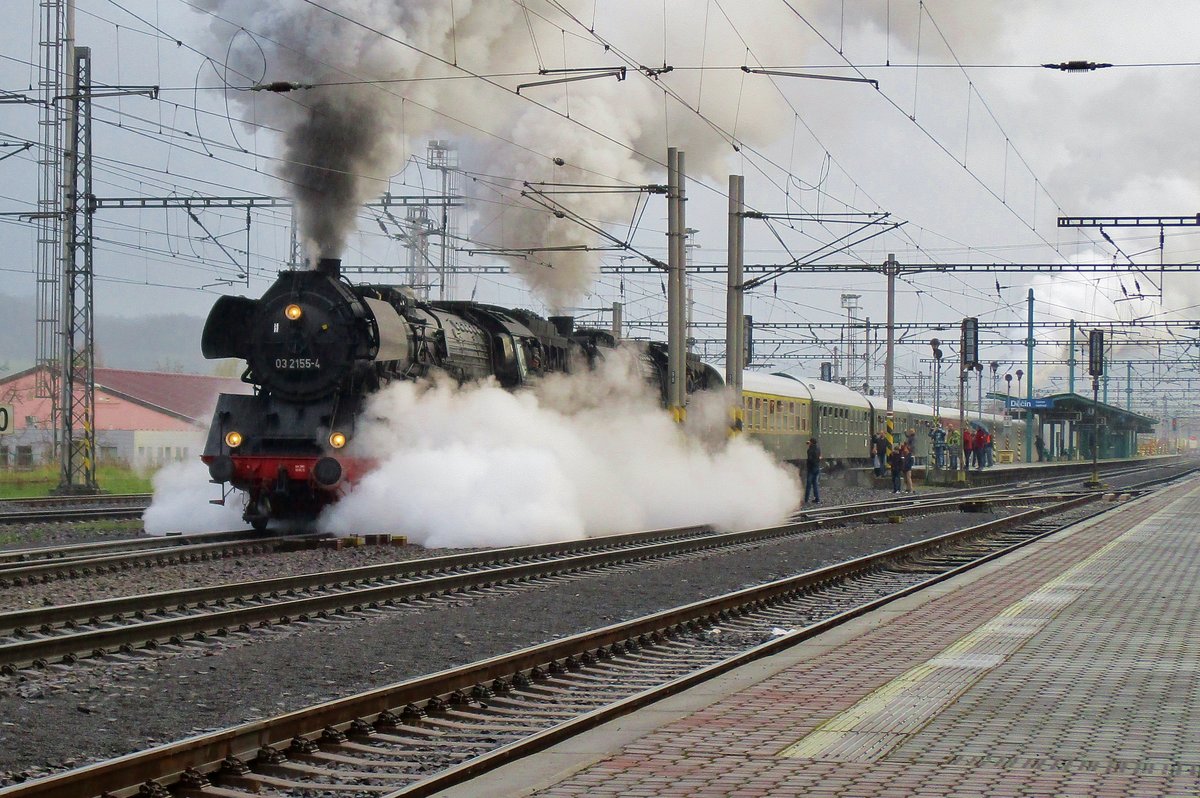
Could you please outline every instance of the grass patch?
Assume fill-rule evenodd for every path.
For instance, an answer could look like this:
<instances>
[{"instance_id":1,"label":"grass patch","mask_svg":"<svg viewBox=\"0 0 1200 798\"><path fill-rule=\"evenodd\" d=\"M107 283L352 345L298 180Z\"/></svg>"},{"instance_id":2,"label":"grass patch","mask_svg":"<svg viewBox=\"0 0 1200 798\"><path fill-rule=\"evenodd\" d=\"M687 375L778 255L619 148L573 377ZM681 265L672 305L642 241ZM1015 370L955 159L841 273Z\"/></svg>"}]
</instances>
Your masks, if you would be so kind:
<instances>
[{"instance_id":1,"label":"grass patch","mask_svg":"<svg viewBox=\"0 0 1200 798\"><path fill-rule=\"evenodd\" d=\"M0 470L0 499L29 498L50 496L59 483L59 471L57 467L45 467L33 470L23 471ZM97 468L97 483L102 491L113 494L146 493L152 492L151 474L141 474L126 467L109 465Z\"/></svg>"}]
</instances>

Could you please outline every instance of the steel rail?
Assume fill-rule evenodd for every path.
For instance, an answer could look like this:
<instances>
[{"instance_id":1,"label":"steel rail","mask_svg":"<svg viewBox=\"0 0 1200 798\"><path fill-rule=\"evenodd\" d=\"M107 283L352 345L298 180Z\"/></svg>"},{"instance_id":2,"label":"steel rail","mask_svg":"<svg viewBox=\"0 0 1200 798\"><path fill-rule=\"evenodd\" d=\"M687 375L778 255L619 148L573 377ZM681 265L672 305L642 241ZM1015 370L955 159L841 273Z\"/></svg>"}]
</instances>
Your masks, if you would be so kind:
<instances>
[{"instance_id":1,"label":"steel rail","mask_svg":"<svg viewBox=\"0 0 1200 798\"><path fill-rule=\"evenodd\" d=\"M109 494L105 493L88 496L63 496L10 498L0 499L0 514L7 512L10 507L40 506L51 507L68 506L82 504L149 503L153 498L153 494L149 493L123 494Z\"/></svg>"},{"instance_id":2,"label":"steel rail","mask_svg":"<svg viewBox=\"0 0 1200 798\"><path fill-rule=\"evenodd\" d=\"M69 521L139 518L149 506L153 497L149 494L122 494L79 497L41 497L0 500L0 524L68 522Z\"/></svg>"},{"instance_id":3,"label":"steel rail","mask_svg":"<svg viewBox=\"0 0 1200 798\"><path fill-rule=\"evenodd\" d=\"M156 550L168 551L193 545L217 542L233 542L255 539L262 541L274 540L277 536L242 530L184 534L120 539L51 547L35 547L0 551L0 571L30 565L79 563L112 553L131 553L139 551Z\"/></svg>"},{"instance_id":4,"label":"steel rail","mask_svg":"<svg viewBox=\"0 0 1200 798\"><path fill-rule=\"evenodd\" d=\"M0 525L71 522L76 521L137 519L142 517L145 507L93 507L91 508L70 508L21 511L7 511L0 514Z\"/></svg>"},{"instance_id":5,"label":"steel rail","mask_svg":"<svg viewBox=\"0 0 1200 798\"><path fill-rule=\"evenodd\" d=\"M470 692L475 686L501 680L566 659L699 622L709 622L756 607L761 608L858 575L873 573L891 563L909 561L1097 500L1100 494L1092 494L967 528L799 575L538 645L512 653L266 719L197 736L56 775L0 789L0 798L89 798L103 793L121 798L175 782L183 774L212 772L230 758L249 758L265 748L285 748L293 739L318 737L324 728L343 729L372 715L380 725L397 725L395 710L426 700ZM570 730L552 730L495 751L481 759L391 793L392 797L426 795L507 760L540 749L563 737L682 689L701 679L782 649L893 600L908 595L1058 531L1057 526L930 575L905 588L755 648L735 660L728 661L571 722Z\"/></svg>"},{"instance_id":6,"label":"steel rail","mask_svg":"<svg viewBox=\"0 0 1200 798\"><path fill-rule=\"evenodd\" d=\"M171 564L192 559L201 559L225 552L253 551L276 548L284 541L297 539L297 536L281 537L267 537L251 535L243 538L221 542L180 545L143 551L120 553L58 561L54 560L30 563L17 563L0 566L0 588L31 582L50 582L57 578L69 578L101 572L124 570L137 565L150 564Z\"/></svg>"}]
</instances>

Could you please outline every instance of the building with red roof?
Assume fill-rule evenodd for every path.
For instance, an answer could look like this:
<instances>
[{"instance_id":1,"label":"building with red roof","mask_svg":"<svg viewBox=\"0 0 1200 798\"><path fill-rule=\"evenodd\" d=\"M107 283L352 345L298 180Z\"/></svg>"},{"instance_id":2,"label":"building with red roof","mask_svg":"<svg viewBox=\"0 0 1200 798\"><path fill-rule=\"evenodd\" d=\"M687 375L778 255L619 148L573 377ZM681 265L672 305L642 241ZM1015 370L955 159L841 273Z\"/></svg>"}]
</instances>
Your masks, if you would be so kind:
<instances>
[{"instance_id":1,"label":"building with red roof","mask_svg":"<svg viewBox=\"0 0 1200 798\"><path fill-rule=\"evenodd\" d=\"M98 462L123 462L136 467L149 467L200 456L218 393L251 393L252 387L235 378L204 375L95 368L95 424ZM54 461L54 431L50 399L36 395L37 369L33 368L0 379L0 405L12 406L11 432L0 437L0 467L30 467Z\"/></svg>"}]
</instances>

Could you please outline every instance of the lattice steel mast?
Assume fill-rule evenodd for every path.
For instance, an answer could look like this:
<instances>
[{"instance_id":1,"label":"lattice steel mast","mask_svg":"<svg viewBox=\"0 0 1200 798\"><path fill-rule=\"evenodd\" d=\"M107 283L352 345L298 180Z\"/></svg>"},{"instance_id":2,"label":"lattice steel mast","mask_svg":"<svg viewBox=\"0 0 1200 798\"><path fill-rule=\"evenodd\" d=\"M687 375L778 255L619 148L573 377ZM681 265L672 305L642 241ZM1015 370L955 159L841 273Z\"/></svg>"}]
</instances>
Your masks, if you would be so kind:
<instances>
[{"instance_id":1,"label":"lattice steel mast","mask_svg":"<svg viewBox=\"0 0 1200 798\"><path fill-rule=\"evenodd\" d=\"M73 21L73 0L41 0L40 39L39 99L41 103L40 144L38 155L39 186L36 218L37 228L35 352L35 389L37 397L50 399L49 428L55 431L54 446L57 450L60 413L60 364L62 341L60 334L61 288L63 168L62 157L64 136L61 97L65 92L65 68L64 51L70 48L73 31L68 29L68 20Z\"/></svg>"},{"instance_id":2,"label":"lattice steel mast","mask_svg":"<svg viewBox=\"0 0 1200 798\"><path fill-rule=\"evenodd\" d=\"M85 494L98 492L96 471L94 364L94 315L92 221L94 210L92 203L91 100L91 70L90 47L69 48L73 66L66 95L60 99L67 103L63 206L63 254L62 259L63 293L62 318L63 323L60 480L57 492L61 494Z\"/></svg>"}]
</instances>

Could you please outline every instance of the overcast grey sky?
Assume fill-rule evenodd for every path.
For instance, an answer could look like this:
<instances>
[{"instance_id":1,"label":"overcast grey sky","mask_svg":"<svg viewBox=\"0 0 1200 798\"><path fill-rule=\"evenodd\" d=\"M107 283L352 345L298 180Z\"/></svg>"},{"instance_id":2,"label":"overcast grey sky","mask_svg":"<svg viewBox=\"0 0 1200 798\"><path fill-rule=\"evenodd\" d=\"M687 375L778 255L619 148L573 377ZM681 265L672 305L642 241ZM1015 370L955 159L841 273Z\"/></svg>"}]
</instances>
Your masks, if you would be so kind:
<instances>
[{"instance_id":1,"label":"overcast grey sky","mask_svg":"<svg viewBox=\"0 0 1200 798\"><path fill-rule=\"evenodd\" d=\"M572 222L522 210L521 181L662 184L666 147L686 149L690 174L688 224L696 230L695 263L724 263L726 174L744 173L748 205L763 212L886 212L907 225L830 260L841 263L879 263L892 251L901 262L1110 262L1117 254L1095 231L1057 230L1056 215L1195 214L1200 208L1200 157L1194 89L1200 68L1200 5L1187 3L862 0L784 1L674 0L660 4L596 0L443 2L78 0L78 43L93 47L96 83L162 86L160 98L108 98L96 101L97 196L284 194L304 177L275 177L299 159L284 141L316 104L345 113L348 129L375 133L353 171L352 201L390 189L411 194L436 177L413 166L431 137L451 138L461 147L470 202L461 228L482 245L538 246L597 242ZM112 210L97 216L97 313L132 316L150 309L204 314L218 292L260 293L288 258L286 213L254 213L249 238L251 285L221 285L247 257L244 213ZM1026 290L1036 289L1039 319L1200 318L1200 281L1190 276L1166 277L1164 297L1139 299L1131 277L919 274L903 282L898 315L904 321L956 323L965 314L1000 320L1024 319ZM464 276L455 284L458 296L547 310L543 300L594 308L625 300L630 320L662 320L666 311L658 277L593 277L596 265L616 257L554 255L522 268L540 292L533 298L518 277ZM865 317L883 320L883 277L858 273L789 276L749 297L746 310L761 321L839 321L841 292L861 293ZM25 93L36 80L38 3L9 0L0 9L0 89ZM836 238L844 226L750 222L747 261L780 263ZM35 236L29 223L0 217L0 294L33 296ZM364 212L344 235L346 263L404 263L404 249ZM0 162L0 212L28 211L36 205L36 155L28 150ZM638 74L511 92L542 69L625 66L674 67L662 75ZM564 197L563 202L625 239L633 212L632 194ZM664 252L665 202L655 195L639 218L633 244L656 257ZM0 104L0 142L38 139L35 106ZM721 321L724 305L721 275L694 278L697 321ZM1121 250L1147 266L1158 262L1158 231L1109 230ZM745 74L742 65L876 79L880 86ZM1186 229L1167 230L1166 261L1196 261L1200 237ZM243 91L259 79L338 84L283 95ZM1113 63L1110 69L1070 75L1035 65L1077 59ZM899 371L913 375L928 347L902 347ZM1024 361L1016 346L987 349L987 360ZM813 373L817 366L776 359L775 366ZM777 352L766 331L759 333L760 354ZM495 256L463 255L463 263L488 264ZM207 240L201 225L225 243L228 253Z\"/></svg>"}]
</instances>

